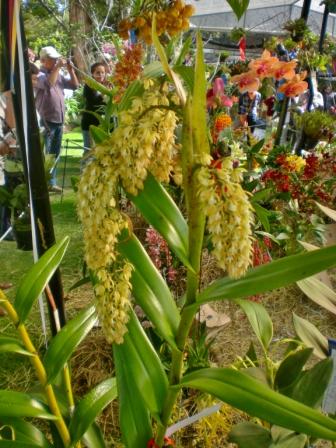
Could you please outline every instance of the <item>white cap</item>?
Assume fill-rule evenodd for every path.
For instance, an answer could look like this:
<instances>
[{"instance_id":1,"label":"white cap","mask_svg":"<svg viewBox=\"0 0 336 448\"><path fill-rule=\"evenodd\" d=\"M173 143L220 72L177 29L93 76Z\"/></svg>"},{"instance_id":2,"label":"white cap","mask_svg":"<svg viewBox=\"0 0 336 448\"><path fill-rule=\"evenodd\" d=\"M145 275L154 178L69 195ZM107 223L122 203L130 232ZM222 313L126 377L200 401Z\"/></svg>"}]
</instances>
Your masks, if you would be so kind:
<instances>
[{"instance_id":1,"label":"white cap","mask_svg":"<svg viewBox=\"0 0 336 448\"><path fill-rule=\"evenodd\" d=\"M40 57L41 59L46 58L56 59L60 57L62 57L61 56L54 47L50 46L49 46L42 48L40 52Z\"/></svg>"}]
</instances>

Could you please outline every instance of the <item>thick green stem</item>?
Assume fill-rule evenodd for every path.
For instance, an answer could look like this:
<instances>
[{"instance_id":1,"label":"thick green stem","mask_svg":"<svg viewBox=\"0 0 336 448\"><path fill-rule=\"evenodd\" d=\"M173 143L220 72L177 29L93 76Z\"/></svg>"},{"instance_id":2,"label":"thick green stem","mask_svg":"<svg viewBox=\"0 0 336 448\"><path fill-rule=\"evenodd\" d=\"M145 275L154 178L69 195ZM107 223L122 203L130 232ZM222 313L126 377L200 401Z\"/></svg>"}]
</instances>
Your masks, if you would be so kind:
<instances>
[{"instance_id":1,"label":"thick green stem","mask_svg":"<svg viewBox=\"0 0 336 448\"><path fill-rule=\"evenodd\" d=\"M189 196L190 200L189 227L189 234L190 262L194 270L188 270L187 279L186 303L181 315L181 319L176 339L177 345L179 350L173 352L169 381L172 386L180 383L183 370L183 359L186 342L194 319L195 309L192 307L188 307L188 305L195 303L199 287L201 258L203 242L205 220L205 216L196 194L197 188L197 179L194 171L190 184ZM163 408L162 419L162 425L159 426L156 439L156 443L161 447L163 445L165 433L179 392L178 388L169 388Z\"/></svg>"},{"instance_id":2,"label":"thick green stem","mask_svg":"<svg viewBox=\"0 0 336 448\"><path fill-rule=\"evenodd\" d=\"M10 319L17 328L17 330L26 349L31 355L30 359L35 369L39 381L43 387L51 413L57 418L55 424L65 447L69 446L71 441L70 435L67 427L59 408L57 400L52 386L47 383L47 375L43 364L35 347L32 342L24 324L20 324L19 317L14 308L1 290L0 291L0 300L1 304L6 311Z\"/></svg>"}]
</instances>

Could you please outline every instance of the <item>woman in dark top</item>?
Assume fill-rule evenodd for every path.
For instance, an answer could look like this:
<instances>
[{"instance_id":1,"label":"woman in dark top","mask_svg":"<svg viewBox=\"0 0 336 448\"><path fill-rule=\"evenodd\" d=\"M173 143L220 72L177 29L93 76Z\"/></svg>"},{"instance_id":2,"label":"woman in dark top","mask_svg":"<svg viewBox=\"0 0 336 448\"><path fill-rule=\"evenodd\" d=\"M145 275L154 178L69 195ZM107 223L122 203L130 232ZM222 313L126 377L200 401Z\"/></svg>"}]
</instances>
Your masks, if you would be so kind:
<instances>
[{"instance_id":1,"label":"woman in dark top","mask_svg":"<svg viewBox=\"0 0 336 448\"><path fill-rule=\"evenodd\" d=\"M102 106L105 105L103 97L101 93L85 84L83 90L83 94L85 101L85 110L88 111L97 113L101 115L103 111L102 110ZM83 112L81 124L82 132L83 136L84 150L89 150L91 146L91 140L89 131L89 127L92 125L98 126L99 122L98 118L92 114L88 112ZM94 79L99 83L104 84L106 75L106 69L104 63L96 63L91 66L91 74Z\"/></svg>"}]
</instances>

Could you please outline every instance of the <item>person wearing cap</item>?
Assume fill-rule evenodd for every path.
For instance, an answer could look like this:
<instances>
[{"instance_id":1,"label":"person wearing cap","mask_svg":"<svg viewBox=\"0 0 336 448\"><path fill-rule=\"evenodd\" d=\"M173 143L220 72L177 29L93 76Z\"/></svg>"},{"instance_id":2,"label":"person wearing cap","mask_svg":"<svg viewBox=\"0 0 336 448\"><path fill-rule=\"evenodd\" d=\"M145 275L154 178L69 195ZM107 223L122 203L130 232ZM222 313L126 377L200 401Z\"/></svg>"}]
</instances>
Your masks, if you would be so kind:
<instances>
[{"instance_id":1,"label":"person wearing cap","mask_svg":"<svg viewBox=\"0 0 336 448\"><path fill-rule=\"evenodd\" d=\"M37 77L35 85L36 99L36 106L41 119L42 125L45 129L45 145L46 153L54 155L56 160L55 165L51 173L50 190L56 192L61 192L61 188L56 185L56 167L57 159L60 154L65 113L64 93L64 89L68 89L75 90L79 85L74 69L71 63L63 58L61 56L54 47L48 46L41 49L40 56L41 67ZM64 67L67 68L70 78L64 76L59 70Z\"/></svg>"}]
</instances>

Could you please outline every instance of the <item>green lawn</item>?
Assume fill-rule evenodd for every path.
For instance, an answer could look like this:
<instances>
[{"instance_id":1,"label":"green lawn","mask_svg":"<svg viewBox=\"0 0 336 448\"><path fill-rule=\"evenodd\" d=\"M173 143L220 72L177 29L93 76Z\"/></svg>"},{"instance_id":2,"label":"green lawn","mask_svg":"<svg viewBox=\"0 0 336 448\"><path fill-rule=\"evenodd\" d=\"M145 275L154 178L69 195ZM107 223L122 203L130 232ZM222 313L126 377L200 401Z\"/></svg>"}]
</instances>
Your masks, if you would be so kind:
<instances>
[{"instance_id":1,"label":"green lawn","mask_svg":"<svg viewBox=\"0 0 336 448\"><path fill-rule=\"evenodd\" d=\"M81 139L81 134L77 132L72 132L64 135L62 155L58 167L58 184L62 185L63 180L64 166L66 166L64 182L64 196L53 193L49 195L52 209L54 228L57 242L67 234L70 238L69 247L61 265L61 273L65 294L71 285L82 277L83 256L81 228L76 215L76 193L72 190L71 177L80 175L80 162L83 150L77 149L69 149L65 158L65 147L68 139L69 147L74 140ZM0 242L0 257L1 261L0 282L11 282L14 286L7 291L8 297L13 298L18 285L25 274L33 264L32 253L16 249L16 242ZM8 354L1 354L0 373L0 388L5 387L9 379L12 386L19 389L24 388L26 382L29 377L30 365L24 358ZM38 306L36 305L31 315L28 323L29 329L32 334L35 343L40 347L43 343L43 336L41 332L41 324ZM6 317L0 317L0 334L15 335L15 330Z\"/></svg>"}]
</instances>

